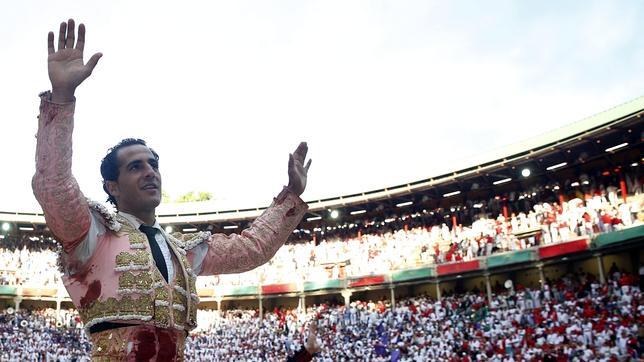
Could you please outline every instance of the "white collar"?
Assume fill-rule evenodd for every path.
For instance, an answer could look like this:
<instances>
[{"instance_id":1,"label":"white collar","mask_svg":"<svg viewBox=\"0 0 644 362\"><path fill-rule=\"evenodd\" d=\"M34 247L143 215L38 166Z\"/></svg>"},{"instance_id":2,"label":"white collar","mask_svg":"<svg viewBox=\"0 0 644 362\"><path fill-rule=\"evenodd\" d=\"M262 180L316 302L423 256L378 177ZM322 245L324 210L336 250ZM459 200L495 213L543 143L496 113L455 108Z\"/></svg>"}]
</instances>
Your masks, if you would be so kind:
<instances>
[{"instance_id":1,"label":"white collar","mask_svg":"<svg viewBox=\"0 0 644 362\"><path fill-rule=\"evenodd\" d=\"M139 229L141 225L144 225L144 222L135 216L131 214L122 211L118 211L118 214L125 218L128 222L129 222L137 229ZM155 221L152 227L159 230L163 233L163 230L157 220L155 218Z\"/></svg>"}]
</instances>

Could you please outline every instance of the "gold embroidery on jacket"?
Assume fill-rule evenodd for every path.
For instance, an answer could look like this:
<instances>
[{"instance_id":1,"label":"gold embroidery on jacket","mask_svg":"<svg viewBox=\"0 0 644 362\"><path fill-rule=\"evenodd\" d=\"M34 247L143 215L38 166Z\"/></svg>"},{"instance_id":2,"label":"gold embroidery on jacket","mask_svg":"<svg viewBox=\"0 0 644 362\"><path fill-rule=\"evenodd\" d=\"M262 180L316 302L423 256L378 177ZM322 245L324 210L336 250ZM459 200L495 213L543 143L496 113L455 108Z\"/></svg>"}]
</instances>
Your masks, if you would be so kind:
<instances>
[{"instance_id":1,"label":"gold embroidery on jacket","mask_svg":"<svg viewBox=\"0 0 644 362\"><path fill-rule=\"evenodd\" d=\"M147 237L144 233L137 229L133 227L127 219L122 216L117 214L116 219L121 225L120 233L128 236L131 249L144 249L146 244L148 241Z\"/></svg>"},{"instance_id":2,"label":"gold embroidery on jacket","mask_svg":"<svg viewBox=\"0 0 644 362\"><path fill-rule=\"evenodd\" d=\"M151 272L143 272L136 274L128 271L124 271L119 277L119 293L128 292L132 292L147 293L151 291L153 287L155 281L153 276Z\"/></svg>"},{"instance_id":3,"label":"gold embroidery on jacket","mask_svg":"<svg viewBox=\"0 0 644 362\"><path fill-rule=\"evenodd\" d=\"M185 236L180 240L173 235L168 235L168 243L170 248L176 256L181 270L176 273L174 287L172 304L179 304L183 306L185 310L172 309L175 326L180 328L193 329L196 325L196 312L197 306L191 299L190 292L196 292L195 278L191 277L192 272L188 272L190 266L183 248L185 244Z\"/></svg>"},{"instance_id":4,"label":"gold embroidery on jacket","mask_svg":"<svg viewBox=\"0 0 644 362\"><path fill-rule=\"evenodd\" d=\"M170 323L170 310L171 310L169 306L162 306L156 305L155 308L154 319L157 326L166 328L169 327Z\"/></svg>"},{"instance_id":5,"label":"gold embroidery on jacket","mask_svg":"<svg viewBox=\"0 0 644 362\"><path fill-rule=\"evenodd\" d=\"M162 300L167 301L169 298L168 290L167 289L162 287L163 288L160 288L156 289L156 294L155 296L156 300Z\"/></svg>"},{"instance_id":6,"label":"gold embroidery on jacket","mask_svg":"<svg viewBox=\"0 0 644 362\"><path fill-rule=\"evenodd\" d=\"M110 357L120 356L124 356L125 354L128 341L123 330L109 330L91 334L92 348L92 355L93 359L99 357L107 358L104 360L109 360Z\"/></svg>"},{"instance_id":7,"label":"gold embroidery on jacket","mask_svg":"<svg viewBox=\"0 0 644 362\"><path fill-rule=\"evenodd\" d=\"M194 298L190 295L196 295L196 279L189 268L189 264L183 247L186 243L170 235L166 238L169 248L178 262L174 283L166 283L157 268L152 268L153 262L150 252L146 246L148 242L147 237L141 232L133 227L125 218L117 215L117 219L122 225L120 232L128 236L130 245L132 251L119 253L116 258L116 270L124 273L119 276L119 290L122 294L140 292L144 290L153 291L150 295L145 295L145 303L149 303L142 313L132 313L148 316L147 320L152 319L154 324L160 327L169 328L172 324L177 328L190 330L196 326L196 304ZM98 318L107 317L106 313L100 311L92 311ZM139 270L148 268L150 272L135 274L129 270ZM108 306L102 307L108 309L113 306L115 300L110 302L108 298ZM123 315L122 310L113 315L117 319L118 315ZM128 301L126 295L122 300Z\"/></svg>"},{"instance_id":8,"label":"gold embroidery on jacket","mask_svg":"<svg viewBox=\"0 0 644 362\"><path fill-rule=\"evenodd\" d=\"M185 297L179 293L177 293L176 290L173 294L173 298L172 303L175 304L179 304L184 306L184 309L187 302L186 297Z\"/></svg>"},{"instance_id":9,"label":"gold embroidery on jacket","mask_svg":"<svg viewBox=\"0 0 644 362\"><path fill-rule=\"evenodd\" d=\"M132 316L146 316L151 317L153 313L153 297L146 295L142 295L135 299L129 296L124 296L119 299L111 297L103 301L97 300L88 307L79 309L79 313L86 324L90 324L94 319L115 320L119 317Z\"/></svg>"},{"instance_id":10,"label":"gold embroidery on jacket","mask_svg":"<svg viewBox=\"0 0 644 362\"><path fill-rule=\"evenodd\" d=\"M119 253L116 257L116 267L140 266L141 267L150 265L150 256L146 249L145 251L137 251L133 253L123 252Z\"/></svg>"},{"instance_id":11,"label":"gold embroidery on jacket","mask_svg":"<svg viewBox=\"0 0 644 362\"><path fill-rule=\"evenodd\" d=\"M174 314L174 322L175 324L184 325L186 321L186 316L185 311L181 311L177 310Z\"/></svg>"},{"instance_id":12,"label":"gold embroidery on jacket","mask_svg":"<svg viewBox=\"0 0 644 362\"><path fill-rule=\"evenodd\" d=\"M143 249L145 248L145 244L148 240L146 236L141 232L137 230L137 231L132 230L128 235L131 249Z\"/></svg>"}]
</instances>

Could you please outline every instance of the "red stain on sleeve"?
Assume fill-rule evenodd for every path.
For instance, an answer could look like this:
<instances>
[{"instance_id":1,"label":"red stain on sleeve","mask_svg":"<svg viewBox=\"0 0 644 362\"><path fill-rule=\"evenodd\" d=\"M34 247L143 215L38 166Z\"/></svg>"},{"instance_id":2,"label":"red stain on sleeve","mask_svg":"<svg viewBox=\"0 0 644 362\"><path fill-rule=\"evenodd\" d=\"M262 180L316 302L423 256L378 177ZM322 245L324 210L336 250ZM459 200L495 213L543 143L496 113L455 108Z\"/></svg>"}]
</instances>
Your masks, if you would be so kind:
<instances>
[{"instance_id":1,"label":"red stain on sleeve","mask_svg":"<svg viewBox=\"0 0 644 362\"><path fill-rule=\"evenodd\" d=\"M287 211L286 216L289 217L290 217L294 215L295 213L295 208L291 208Z\"/></svg>"},{"instance_id":2,"label":"red stain on sleeve","mask_svg":"<svg viewBox=\"0 0 644 362\"><path fill-rule=\"evenodd\" d=\"M101 284L99 280L94 280L89 286L85 296L80 299L80 307L85 308L92 304L99 297L101 293Z\"/></svg>"},{"instance_id":3,"label":"red stain on sleeve","mask_svg":"<svg viewBox=\"0 0 644 362\"><path fill-rule=\"evenodd\" d=\"M70 280L83 284L87 284L87 276L94 270L95 265L88 266L90 267L83 268L81 263L77 261L72 261L68 267L72 270L81 270L74 274L70 275Z\"/></svg>"}]
</instances>

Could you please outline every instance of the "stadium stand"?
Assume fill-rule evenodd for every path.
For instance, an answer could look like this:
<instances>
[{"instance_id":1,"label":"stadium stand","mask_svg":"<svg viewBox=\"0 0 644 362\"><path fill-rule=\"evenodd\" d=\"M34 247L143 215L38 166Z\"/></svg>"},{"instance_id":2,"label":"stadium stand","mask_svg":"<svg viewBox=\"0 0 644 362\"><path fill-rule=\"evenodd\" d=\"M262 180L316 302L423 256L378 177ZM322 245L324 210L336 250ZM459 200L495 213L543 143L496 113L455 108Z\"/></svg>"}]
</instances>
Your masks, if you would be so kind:
<instances>
[{"instance_id":1,"label":"stadium stand","mask_svg":"<svg viewBox=\"0 0 644 362\"><path fill-rule=\"evenodd\" d=\"M643 99L639 99L552 133L522 143L477 162L425 180L386 189L310 202L310 214L268 264L247 273L198 278L198 292L202 302L198 317L199 327L188 339L186 357L190 360L282 361L302 344L306 322L317 321L323 348L318 361L368 361L585 360L636 360L642 356L642 271L644 219L640 169ZM81 322L62 286L57 264L58 245L39 212L0 212L0 361L61 361L88 360L90 346ZM176 230L229 232L223 225L245 226L262 208L208 212L203 205L187 206L195 208L182 213L165 208L159 216L161 223Z\"/></svg>"},{"instance_id":2,"label":"stadium stand","mask_svg":"<svg viewBox=\"0 0 644 362\"><path fill-rule=\"evenodd\" d=\"M560 279L546 282L542 289L532 289L519 286L507 292L495 292L490 304L483 293L469 293L444 297L440 301L422 295L400 300L392 306L389 301L354 301L350 305L324 304L298 309L276 309L260 318L256 310L199 310L199 329L188 338L185 355L189 361L282 361L301 347L304 336L302 332L307 320L317 320L322 351L319 361L424 361L433 360L466 361L499 360L603 360L638 360L642 351L638 336L644 309L642 294L633 277L616 269L608 277L607 284L602 285L593 274L570 273ZM76 360L88 359L89 343L73 310L65 311L58 320L53 309L34 312L3 312L0 316L0 361Z\"/></svg>"},{"instance_id":3,"label":"stadium stand","mask_svg":"<svg viewBox=\"0 0 644 362\"><path fill-rule=\"evenodd\" d=\"M626 201L618 199L615 186L602 184L596 180L585 180L588 186L580 190L578 197L558 203L541 202L548 190L522 194L516 199L525 210L506 218L502 213L493 218L481 216L468 226L458 225L450 227L443 221L449 217L449 210L421 211L401 216L390 215L376 227L373 220L365 223L367 233L342 239L343 226L332 228L319 243L307 240L291 243L280 249L273 259L266 265L241 275L226 275L215 277L200 277L199 286L204 287L295 283L331 280L342 278L378 274L436 264L466 261L499 253L523 250L539 246L568 241L580 237L587 237L641 225L644 221L641 211L642 197L634 196ZM0 285L12 285L58 287L61 279L56 266L56 243L42 238L23 238L19 240L6 239L0 249ZM459 205L453 208L457 212L468 207Z\"/></svg>"}]
</instances>

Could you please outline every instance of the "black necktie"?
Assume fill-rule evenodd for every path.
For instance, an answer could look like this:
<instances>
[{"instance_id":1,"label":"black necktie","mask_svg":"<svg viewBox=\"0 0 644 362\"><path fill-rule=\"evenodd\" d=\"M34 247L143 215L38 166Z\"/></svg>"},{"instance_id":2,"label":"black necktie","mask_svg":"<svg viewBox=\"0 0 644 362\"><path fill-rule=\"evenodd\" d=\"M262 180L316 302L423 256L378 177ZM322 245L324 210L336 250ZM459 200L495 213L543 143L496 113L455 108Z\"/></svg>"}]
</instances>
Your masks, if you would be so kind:
<instances>
[{"instance_id":1,"label":"black necktie","mask_svg":"<svg viewBox=\"0 0 644 362\"><path fill-rule=\"evenodd\" d=\"M168 273L166 263L160 248L156 240L155 236L157 231L155 228L144 225L141 225L138 229L145 233L149 241L149 242L154 260L157 267L166 281L168 283Z\"/></svg>"}]
</instances>

